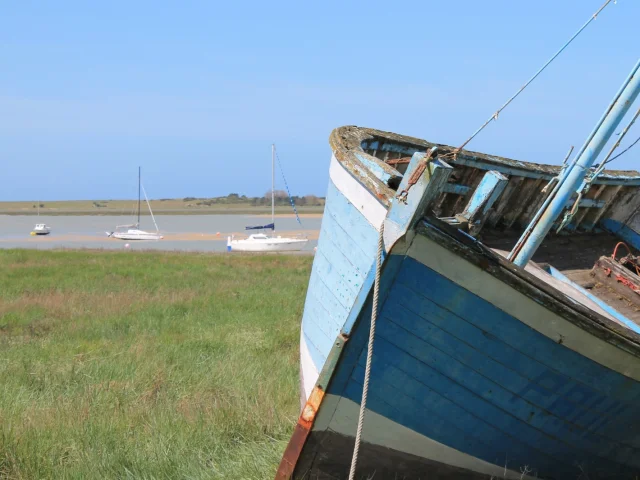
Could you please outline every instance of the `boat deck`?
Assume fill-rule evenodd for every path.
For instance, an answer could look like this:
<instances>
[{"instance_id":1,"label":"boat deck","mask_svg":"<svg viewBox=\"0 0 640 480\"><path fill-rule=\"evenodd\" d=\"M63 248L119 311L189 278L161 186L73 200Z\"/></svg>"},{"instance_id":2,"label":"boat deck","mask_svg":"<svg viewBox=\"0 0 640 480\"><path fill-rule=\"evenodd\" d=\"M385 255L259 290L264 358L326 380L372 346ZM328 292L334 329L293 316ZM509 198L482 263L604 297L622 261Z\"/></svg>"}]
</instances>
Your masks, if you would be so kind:
<instances>
[{"instance_id":1,"label":"boat deck","mask_svg":"<svg viewBox=\"0 0 640 480\"><path fill-rule=\"evenodd\" d=\"M366 166L376 165L382 169L377 175L394 193L415 153L437 147L439 157L453 168L446 185L432 207L432 212L437 218L459 221L461 217L478 226L472 230L467 226L460 227L505 258L552 190L546 187L561 167L519 161L475 152L463 151L454 156L450 147L385 132L346 127L340 130L341 139L357 151L356 158ZM640 332L640 293L640 275L614 262L614 274L600 259L605 256L610 259L619 238L604 231L600 223L604 219L615 225L628 223L636 212L640 211L640 173L635 171L608 171L596 180L597 187L592 188L580 202L572 220L560 235L549 234L526 269L541 280L559 290L572 299L620 324ZM497 188L491 204L484 207L486 215L478 213L483 210L478 208L490 195ZM623 247L617 257L628 255ZM483 183L492 174L496 180Z\"/></svg>"},{"instance_id":2,"label":"boat deck","mask_svg":"<svg viewBox=\"0 0 640 480\"><path fill-rule=\"evenodd\" d=\"M548 265L556 269L569 279L638 325L640 325L640 295L634 292L630 287L623 285L614 277L608 277L600 272L594 267L601 257L611 257L616 245L620 240L607 232L587 235L552 235L547 237L532 259L534 263L543 268ZM518 240L517 236L508 233L488 230L484 232L481 239L482 243L505 257ZM640 286L640 277L625 268L626 278ZM575 298L575 292L564 292L584 304L584 298ZM618 258L628 253L622 246L617 254ZM632 250L634 256L639 253Z\"/></svg>"}]
</instances>

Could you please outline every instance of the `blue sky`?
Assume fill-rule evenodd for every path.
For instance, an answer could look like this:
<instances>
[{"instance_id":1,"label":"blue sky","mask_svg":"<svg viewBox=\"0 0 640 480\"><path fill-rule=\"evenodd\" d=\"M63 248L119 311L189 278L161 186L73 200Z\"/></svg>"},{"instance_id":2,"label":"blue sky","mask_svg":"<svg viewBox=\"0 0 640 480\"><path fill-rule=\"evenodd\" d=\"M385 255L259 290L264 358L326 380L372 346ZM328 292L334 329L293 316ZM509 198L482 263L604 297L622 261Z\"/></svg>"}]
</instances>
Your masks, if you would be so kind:
<instances>
[{"instance_id":1,"label":"blue sky","mask_svg":"<svg viewBox=\"0 0 640 480\"><path fill-rule=\"evenodd\" d=\"M509 0L358 2L213 2L209 1L13 2L4 5L0 21L0 151L1 173L0 200L131 198L136 195L136 168L142 166L144 183L150 197L218 196L234 192L260 196L270 188L270 144L275 141L293 194L325 194L330 154L327 139L332 128L347 124L367 126L456 145L461 143L579 28L605 0ZM640 1L620 0L610 5L522 96L468 148L529 161L560 163L571 144L579 147L638 58L637 21L640 16ZM616 168L638 168L640 146L614 163ZM638 126L628 137L638 137Z\"/></svg>"}]
</instances>

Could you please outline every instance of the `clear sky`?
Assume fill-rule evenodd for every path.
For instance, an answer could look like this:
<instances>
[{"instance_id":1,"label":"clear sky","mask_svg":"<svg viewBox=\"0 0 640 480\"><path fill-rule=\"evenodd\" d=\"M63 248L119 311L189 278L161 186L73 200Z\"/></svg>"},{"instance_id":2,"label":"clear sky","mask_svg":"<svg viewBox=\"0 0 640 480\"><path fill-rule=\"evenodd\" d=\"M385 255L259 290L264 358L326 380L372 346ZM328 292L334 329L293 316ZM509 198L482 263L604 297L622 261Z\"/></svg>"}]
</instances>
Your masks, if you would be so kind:
<instances>
[{"instance_id":1,"label":"clear sky","mask_svg":"<svg viewBox=\"0 0 640 480\"><path fill-rule=\"evenodd\" d=\"M219 196L234 192L260 196L270 188L270 144L275 141L293 194L325 194L330 156L327 139L332 128L347 124L373 127L455 145L460 144L546 61L605 0L470 0L271 2L164 1L46 2L22 0L3 4L0 22L0 200L104 199L133 198L136 194L136 169L142 165L144 186L151 197ZM640 55L638 32L640 0L622 0L610 5L519 99L468 148L528 161L560 163L571 144L579 147ZM639 168L640 146L614 163L616 168ZM640 125L628 135L633 140L640 132Z\"/></svg>"}]
</instances>

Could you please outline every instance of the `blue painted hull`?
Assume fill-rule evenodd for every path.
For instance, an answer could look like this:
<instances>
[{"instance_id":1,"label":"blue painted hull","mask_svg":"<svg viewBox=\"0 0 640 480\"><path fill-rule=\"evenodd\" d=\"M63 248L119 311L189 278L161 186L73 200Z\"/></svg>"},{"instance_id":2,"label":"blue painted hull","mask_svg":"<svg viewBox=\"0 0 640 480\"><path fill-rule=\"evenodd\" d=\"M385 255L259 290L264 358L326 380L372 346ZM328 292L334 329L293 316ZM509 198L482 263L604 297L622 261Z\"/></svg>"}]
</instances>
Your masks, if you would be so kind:
<instances>
[{"instance_id":1,"label":"blue painted hull","mask_svg":"<svg viewBox=\"0 0 640 480\"><path fill-rule=\"evenodd\" d=\"M364 446L358 469L359 478L487 478L612 478L635 479L640 473L640 337L570 301L526 273L497 258L463 234L443 231L440 224L420 222L387 253L381 281L381 294L363 440ZM302 400L306 404L277 478L347 478L363 385L371 314L371 288L379 226L371 213L360 209L355 194L336 177L330 183L321 233L306 300L301 333Z\"/></svg>"},{"instance_id":2,"label":"blue painted hull","mask_svg":"<svg viewBox=\"0 0 640 480\"><path fill-rule=\"evenodd\" d=\"M577 354L533 330L411 258L397 259L399 271L379 316L368 409L432 439L478 458L517 470L527 466L541 478L577 478L581 471L589 472L590 478L631 478L640 471L640 418L638 404L640 385ZM366 351L368 315L364 315L360 327L348 346L328 392L358 402L361 397ZM430 285L423 290L418 285Z\"/></svg>"}]
</instances>

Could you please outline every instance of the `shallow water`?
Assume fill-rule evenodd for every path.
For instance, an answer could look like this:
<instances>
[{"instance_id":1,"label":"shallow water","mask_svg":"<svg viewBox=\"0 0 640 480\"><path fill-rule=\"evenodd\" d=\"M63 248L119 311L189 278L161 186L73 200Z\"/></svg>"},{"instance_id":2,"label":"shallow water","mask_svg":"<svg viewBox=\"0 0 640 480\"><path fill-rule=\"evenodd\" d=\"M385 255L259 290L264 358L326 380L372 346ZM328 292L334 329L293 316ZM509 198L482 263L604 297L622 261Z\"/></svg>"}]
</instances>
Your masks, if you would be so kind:
<instances>
[{"instance_id":1,"label":"shallow water","mask_svg":"<svg viewBox=\"0 0 640 480\"><path fill-rule=\"evenodd\" d=\"M243 215L163 215L155 217L160 230L164 237L161 241L124 241L107 237L106 232L115 230L116 225L132 223L132 218L123 216L12 216L0 215L0 248L28 248L41 249L64 248L90 248L123 249L127 243L130 249L144 250L148 249L194 251L225 251L227 236L234 234L238 236L246 235L244 227L250 225L262 225L270 222L270 217ZM312 216L301 219L302 226L291 216L276 217L276 234L283 235L305 234L310 239L303 251L312 252L317 243L321 220L321 216ZM46 223L52 230L49 236L31 236L30 233L36 223ZM151 218L146 216L141 219L141 230L156 231Z\"/></svg>"}]
</instances>

